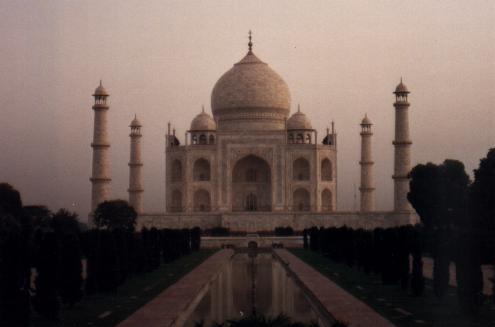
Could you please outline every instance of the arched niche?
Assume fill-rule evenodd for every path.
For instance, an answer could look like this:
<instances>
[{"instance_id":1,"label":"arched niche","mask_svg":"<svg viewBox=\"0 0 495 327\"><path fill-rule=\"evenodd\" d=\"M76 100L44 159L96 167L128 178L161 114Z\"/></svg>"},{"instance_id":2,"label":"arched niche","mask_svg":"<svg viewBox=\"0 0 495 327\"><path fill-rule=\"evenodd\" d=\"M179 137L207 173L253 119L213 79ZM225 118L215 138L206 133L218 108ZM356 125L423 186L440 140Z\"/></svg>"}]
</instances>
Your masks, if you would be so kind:
<instances>
[{"instance_id":1,"label":"arched niche","mask_svg":"<svg viewBox=\"0 0 495 327\"><path fill-rule=\"evenodd\" d=\"M182 195L181 191L177 190L172 191L171 200L170 211L173 212L181 212L183 211L182 202Z\"/></svg>"},{"instance_id":2,"label":"arched niche","mask_svg":"<svg viewBox=\"0 0 495 327\"><path fill-rule=\"evenodd\" d=\"M172 162L171 173L171 181L174 182L178 182L182 181L182 164L180 160L177 159Z\"/></svg>"},{"instance_id":3,"label":"arched niche","mask_svg":"<svg viewBox=\"0 0 495 327\"><path fill-rule=\"evenodd\" d=\"M322 160L321 165L321 180L326 181L331 181L333 177L332 165L329 159L327 158L326 158Z\"/></svg>"},{"instance_id":4,"label":"arched niche","mask_svg":"<svg viewBox=\"0 0 495 327\"><path fill-rule=\"evenodd\" d=\"M271 169L268 163L260 157L253 155L248 155L237 161L232 171L232 211L271 211L271 195L272 191L271 178Z\"/></svg>"},{"instance_id":5,"label":"arched niche","mask_svg":"<svg viewBox=\"0 0 495 327\"><path fill-rule=\"evenodd\" d=\"M310 211L311 204L310 199L310 194L308 190L304 188L299 188L294 191L293 196L293 204L292 206L294 211Z\"/></svg>"},{"instance_id":6,"label":"arched niche","mask_svg":"<svg viewBox=\"0 0 495 327\"><path fill-rule=\"evenodd\" d=\"M293 163L293 180L300 181L306 181L310 179L310 166L308 160L307 160L303 158L297 158Z\"/></svg>"},{"instance_id":7,"label":"arched niche","mask_svg":"<svg viewBox=\"0 0 495 327\"><path fill-rule=\"evenodd\" d=\"M332 194L330 190L328 189L326 189L322 191L321 196L321 210L326 212L333 211L332 198Z\"/></svg>"},{"instance_id":8,"label":"arched niche","mask_svg":"<svg viewBox=\"0 0 495 327\"><path fill-rule=\"evenodd\" d=\"M207 212L211 211L211 202L210 193L206 190L202 189L195 191L193 198L193 202L194 211L199 212Z\"/></svg>"},{"instance_id":9,"label":"arched niche","mask_svg":"<svg viewBox=\"0 0 495 327\"><path fill-rule=\"evenodd\" d=\"M196 181L209 181L210 179L210 172L211 170L209 161L203 158L200 158L194 162L193 169L193 180Z\"/></svg>"}]
</instances>

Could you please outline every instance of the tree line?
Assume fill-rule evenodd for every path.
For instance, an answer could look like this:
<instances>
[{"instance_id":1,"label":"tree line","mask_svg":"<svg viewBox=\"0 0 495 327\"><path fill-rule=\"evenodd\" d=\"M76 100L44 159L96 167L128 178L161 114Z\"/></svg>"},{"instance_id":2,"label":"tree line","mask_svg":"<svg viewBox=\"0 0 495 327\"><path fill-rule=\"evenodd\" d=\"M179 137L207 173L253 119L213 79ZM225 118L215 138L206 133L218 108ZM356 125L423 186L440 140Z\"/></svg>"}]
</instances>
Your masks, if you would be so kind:
<instances>
[{"instance_id":1,"label":"tree line","mask_svg":"<svg viewBox=\"0 0 495 327\"><path fill-rule=\"evenodd\" d=\"M410 287L411 293L418 296L422 294L424 289L424 282L422 270L422 256L427 255L433 258L433 287L436 295L440 300L447 294L449 283L449 265L455 262L456 272L457 291L460 307L470 314L476 313L485 298L482 293L483 283L482 264L495 264L495 148L489 150L486 157L481 159L478 168L474 170L474 181L471 181L462 162L449 159L438 165L431 163L417 165L410 172L410 190L408 194L408 200L419 215L421 223L416 226L401 227L369 231L346 228L314 228L304 231L304 246L322 253L337 262L345 262L350 266L356 266L368 273L380 274L384 283L400 283L403 289ZM495 280L492 280L492 293L495 301ZM412 257L412 267L409 261Z\"/></svg>"},{"instance_id":2,"label":"tree line","mask_svg":"<svg viewBox=\"0 0 495 327\"><path fill-rule=\"evenodd\" d=\"M77 215L64 209L51 213L45 206L23 206L19 192L10 185L3 182L0 186L0 326L29 326L32 310L48 320L57 320L62 306L72 307L81 300L84 295L99 292L117 292L119 287L130 277L155 270L163 263L168 263L193 251L200 250L200 228L174 230L168 229L144 228L140 231L134 231L136 215L132 207L122 200L104 202L95 211L95 229L85 230L77 220Z\"/></svg>"},{"instance_id":3,"label":"tree line","mask_svg":"<svg viewBox=\"0 0 495 327\"><path fill-rule=\"evenodd\" d=\"M460 300L461 306L470 312L476 312L484 299L482 295L483 285L482 264L495 264L495 148L489 150L486 157L481 159L478 168L474 170L474 181L471 181L462 162L455 160L446 160L440 165L429 163L415 166L410 173L410 191L408 195L408 199L420 217L425 233L428 249L434 259L433 276L435 294L441 298L447 293L449 278L449 266L452 261L456 266L457 291ZM495 296L495 283L492 282L492 289Z\"/></svg>"},{"instance_id":4,"label":"tree line","mask_svg":"<svg viewBox=\"0 0 495 327\"><path fill-rule=\"evenodd\" d=\"M304 230L303 236L305 247L321 253L335 262L346 264L350 267L354 267L363 271L367 274L375 274L381 277L383 284L400 284L403 290L410 290L413 295L418 296L422 294L425 286L423 274L422 246L419 227L405 226L385 229L379 228L373 230L355 229L345 227L315 228ZM411 268L410 255L413 258Z\"/></svg>"}]
</instances>

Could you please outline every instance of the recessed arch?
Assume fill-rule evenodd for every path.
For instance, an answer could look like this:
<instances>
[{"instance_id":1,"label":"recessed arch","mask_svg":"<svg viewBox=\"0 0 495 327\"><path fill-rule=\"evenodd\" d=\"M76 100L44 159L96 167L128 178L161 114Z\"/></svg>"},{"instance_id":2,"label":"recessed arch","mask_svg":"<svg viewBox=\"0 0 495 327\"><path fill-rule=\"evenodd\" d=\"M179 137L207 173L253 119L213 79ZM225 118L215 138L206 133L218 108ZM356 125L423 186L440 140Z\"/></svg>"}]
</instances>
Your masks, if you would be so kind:
<instances>
[{"instance_id":1,"label":"recessed arch","mask_svg":"<svg viewBox=\"0 0 495 327\"><path fill-rule=\"evenodd\" d=\"M300 181L306 181L310 179L310 166L308 161L304 158L297 158L293 163L293 180Z\"/></svg>"},{"instance_id":2,"label":"recessed arch","mask_svg":"<svg viewBox=\"0 0 495 327\"><path fill-rule=\"evenodd\" d=\"M326 189L322 191L321 196L321 207L322 211L333 211L332 198L332 192L328 189Z\"/></svg>"},{"instance_id":3,"label":"recessed arch","mask_svg":"<svg viewBox=\"0 0 495 327\"><path fill-rule=\"evenodd\" d=\"M331 161L327 158L326 158L322 160L321 165L321 180L326 181L331 181L333 177L333 173Z\"/></svg>"},{"instance_id":4,"label":"recessed arch","mask_svg":"<svg viewBox=\"0 0 495 327\"><path fill-rule=\"evenodd\" d=\"M182 164L180 160L177 159L172 162L171 171L171 181L174 182L178 182L182 181Z\"/></svg>"},{"instance_id":5,"label":"recessed arch","mask_svg":"<svg viewBox=\"0 0 495 327\"><path fill-rule=\"evenodd\" d=\"M170 212L181 212L183 211L182 202L182 192L178 190L174 190L172 193L171 198Z\"/></svg>"},{"instance_id":6,"label":"recessed arch","mask_svg":"<svg viewBox=\"0 0 495 327\"><path fill-rule=\"evenodd\" d=\"M236 162L232 171L232 211L271 211L271 169L268 163L263 159L254 155L247 155Z\"/></svg>"},{"instance_id":7,"label":"recessed arch","mask_svg":"<svg viewBox=\"0 0 495 327\"><path fill-rule=\"evenodd\" d=\"M207 143L207 136L205 134L201 134L199 137L199 144L202 145L206 145Z\"/></svg>"},{"instance_id":8,"label":"recessed arch","mask_svg":"<svg viewBox=\"0 0 495 327\"><path fill-rule=\"evenodd\" d=\"M202 158L195 160L193 167L193 180L196 181L209 181L210 179L210 162L206 159Z\"/></svg>"},{"instance_id":9,"label":"recessed arch","mask_svg":"<svg viewBox=\"0 0 495 327\"><path fill-rule=\"evenodd\" d=\"M304 188L299 188L294 191L293 196L293 204L292 206L294 211L309 211L311 206L310 198L310 194L308 190Z\"/></svg>"},{"instance_id":10,"label":"recessed arch","mask_svg":"<svg viewBox=\"0 0 495 327\"><path fill-rule=\"evenodd\" d=\"M193 205L194 211L199 212L207 212L211 211L211 199L210 194L207 190L203 189L199 189L194 193L193 200L194 204Z\"/></svg>"}]
</instances>

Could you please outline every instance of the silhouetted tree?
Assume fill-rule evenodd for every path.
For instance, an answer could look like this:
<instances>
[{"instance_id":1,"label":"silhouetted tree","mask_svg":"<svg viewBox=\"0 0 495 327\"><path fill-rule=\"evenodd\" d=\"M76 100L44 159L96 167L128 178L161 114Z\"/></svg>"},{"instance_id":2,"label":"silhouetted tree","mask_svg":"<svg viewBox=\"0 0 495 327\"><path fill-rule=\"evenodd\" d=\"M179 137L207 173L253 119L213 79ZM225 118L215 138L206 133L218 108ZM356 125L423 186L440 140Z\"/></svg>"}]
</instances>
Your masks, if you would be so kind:
<instances>
[{"instance_id":1,"label":"silhouetted tree","mask_svg":"<svg viewBox=\"0 0 495 327\"><path fill-rule=\"evenodd\" d=\"M413 232L411 241L410 246L411 254L413 259L412 268L411 285L411 289L413 296L419 296L423 294L425 285L425 282L423 274L422 246L421 237L419 227L415 227Z\"/></svg>"},{"instance_id":2,"label":"silhouetted tree","mask_svg":"<svg viewBox=\"0 0 495 327\"><path fill-rule=\"evenodd\" d=\"M308 249L308 233L307 229L304 229L303 232L303 247L304 249Z\"/></svg>"},{"instance_id":3,"label":"silhouetted tree","mask_svg":"<svg viewBox=\"0 0 495 327\"><path fill-rule=\"evenodd\" d=\"M490 250L492 257L491 262L495 262L493 257L495 254L495 172L495 148L491 148L487 153L486 157L481 159L478 169L474 169L474 181L471 186L470 193L470 217L475 229L481 235L483 235ZM495 301L495 280L492 280L492 296Z\"/></svg>"},{"instance_id":4,"label":"silhouetted tree","mask_svg":"<svg viewBox=\"0 0 495 327\"><path fill-rule=\"evenodd\" d=\"M197 251L200 249L201 243L201 229L198 227L194 227L191 231L191 247L192 251Z\"/></svg>"},{"instance_id":5,"label":"silhouetted tree","mask_svg":"<svg viewBox=\"0 0 495 327\"><path fill-rule=\"evenodd\" d=\"M34 229L38 229L39 228L45 231L50 229L52 214L49 209L45 206L41 205L30 205L28 206L24 206L23 210L25 216L29 217L30 221L31 221Z\"/></svg>"},{"instance_id":6,"label":"silhouetted tree","mask_svg":"<svg viewBox=\"0 0 495 327\"><path fill-rule=\"evenodd\" d=\"M114 234L108 230L101 230L99 234L100 238L98 250L99 255L98 270L98 289L104 291L115 292L120 282L120 274L119 259Z\"/></svg>"},{"instance_id":7,"label":"silhouetted tree","mask_svg":"<svg viewBox=\"0 0 495 327\"><path fill-rule=\"evenodd\" d=\"M21 217L22 213L22 202L21 198L20 193L9 184L7 183L0 183L0 214L6 215L10 215L15 218Z\"/></svg>"},{"instance_id":8,"label":"silhouetted tree","mask_svg":"<svg viewBox=\"0 0 495 327\"><path fill-rule=\"evenodd\" d=\"M0 326L28 326L30 315L29 292L28 293L29 283L28 275L26 272L29 268L26 245L22 235L20 225L12 215L4 213L0 215Z\"/></svg>"},{"instance_id":9,"label":"silhouetted tree","mask_svg":"<svg viewBox=\"0 0 495 327\"><path fill-rule=\"evenodd\" d=\"M22 202L20 193L9 184L5 183L0 183L0 325L13 326L26 326L29 324L30 312L29 295L30 269L30 248L29 244L32 227L28 219L24 216L22 208Z\"/></svg>"},{"instance_id":10,"label":"silhouetted tree","mask_svg":"<svg viewBox=\"0 0 495 327\"><path fill-rule=\"evenodd\" d=\"M445 201L442 197L442 174L438 165L431 163L427 163L426 165L420 164L414 167L410 173L410 191L408 194L408 199L418 214L429 235L432 235L434 246L433 250L434 264L433 271L434 289L437 296L442 297L446 294L449 278L449 267L448 244L450 227L445 224L445 216L442 215L441 205Z\"/></svg>"},{"instance_id":11,"label":"silhouetted tree","mask_svg":"<svg viewBox=\"0 0 495 327\"><path fill-rule=\"evenodd\" d=\"M100 228L114 229L121 228L127 230L133 231L135 227L137 216L137 214L133 208L133 207L128 204L127 201L121 200L112 200L110 201L106 201L99 204L94 213L94 220L96 225Z\"/></svg>"},{"instance_id":12,"label":"silhouetted tree","mask_svg":"<svg viewBox=\"0 0 495 327\"><path fill-rule=\"evenodd\" d=\"M35 310L42 316L51 320L57 320L60 308L59 300L57 290L59 275L59 254L56 235L53 231L43 233L38 253L36 265L37 275L35 282L36 291L33 301Z\"/></svg>"},{"instance_id":13,"label":"silhouetted tree","mask_svg":"<svg viewBox=\"0 0 495 327\"><path fill-rule=\"evenodd\" d=\"M71 307L76 303L80 301L82 297L82 257L80 241L80 231L76 213L72 213L64 209L61 209L53 215L52 221L52 225L57 237L60 250L59 281L59 285L60 295L63 303Z\"/></svg>"}]
</instances>

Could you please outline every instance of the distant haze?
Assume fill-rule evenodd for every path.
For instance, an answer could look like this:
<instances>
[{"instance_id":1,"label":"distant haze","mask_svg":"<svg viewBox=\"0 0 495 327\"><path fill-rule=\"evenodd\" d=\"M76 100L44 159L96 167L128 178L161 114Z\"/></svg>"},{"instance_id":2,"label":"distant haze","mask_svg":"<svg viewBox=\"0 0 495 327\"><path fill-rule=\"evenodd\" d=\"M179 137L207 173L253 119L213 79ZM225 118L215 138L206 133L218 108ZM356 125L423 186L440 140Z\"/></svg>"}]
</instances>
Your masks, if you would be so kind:
<instances>
[{"instance_id":1,"label":"distant haze","mask_svg":"<svg viewBox=\"0 0 495 327\"><path fill-rule=\"evenodd\" d=\"M366 112L372 121L377 209L392 209L393 132L394 114L392 93L401 76L411 92L410 120L413 164L429 161L438 162L451 158L463 161L470 174L495 141L495 1L120 1L17 1L0 0L0 106L1 114L0 141L0 181L9 182L21 192L25 204L47 204L52 211L62 207L77 211L86 220L90 202L91 147L93 125L92 94L100 79L111 95L109 115L112 189L113 197L127 199L129 148L129 124L136 112L143 125L143 151L145 183L145 211L164 212L164 137L168 120L173 123L182 142L191 120L201 109L202 103L210 113L210 93L217 79L247 52L247 30L253 30L254 53L282 76L290 87L293 113L299 102L321 137L333 119L338 133L338 210L353 210L355 189L359 188L359 123Z\"/></svg>"}]
</instances>

